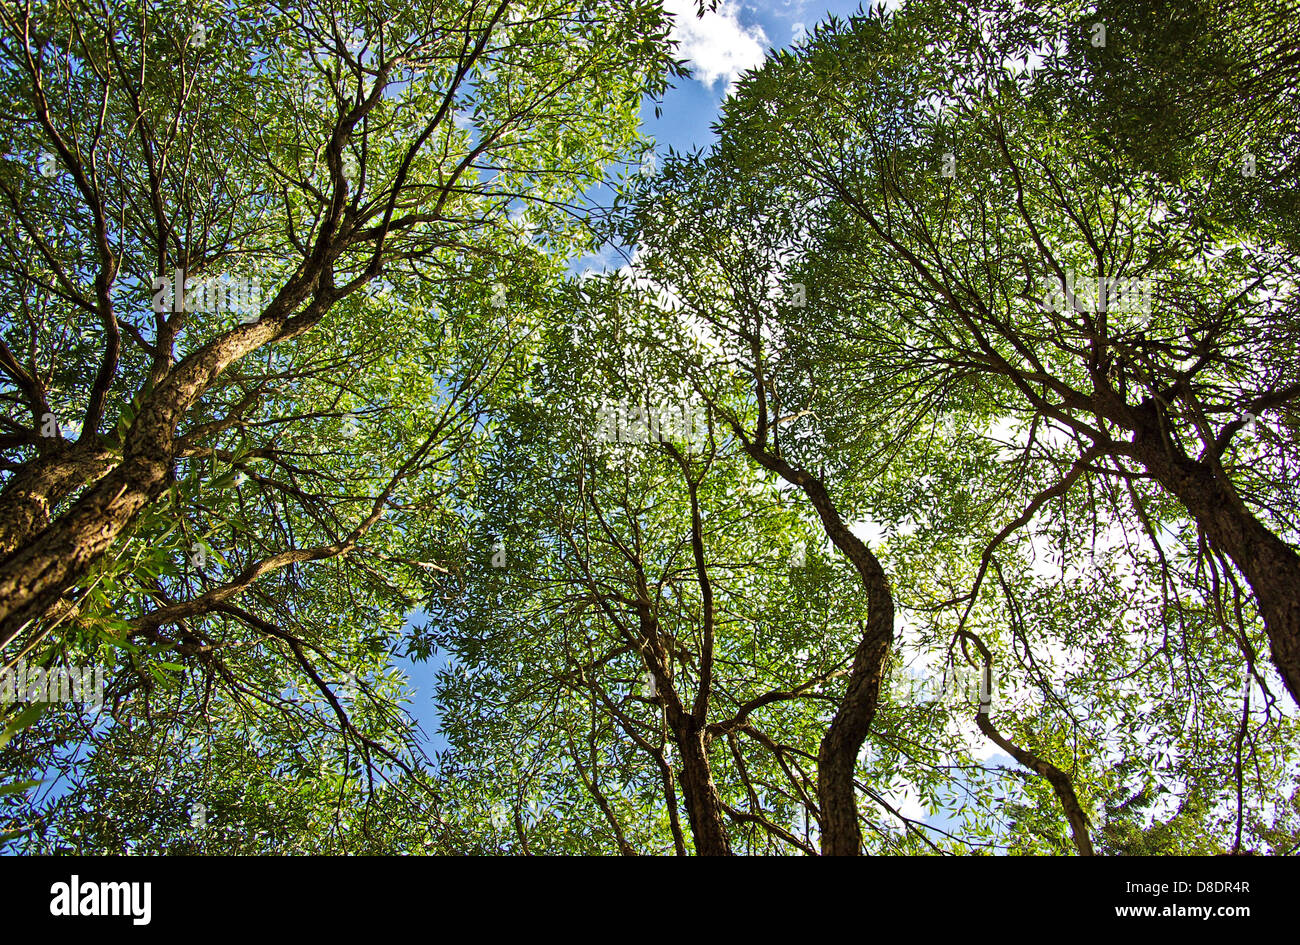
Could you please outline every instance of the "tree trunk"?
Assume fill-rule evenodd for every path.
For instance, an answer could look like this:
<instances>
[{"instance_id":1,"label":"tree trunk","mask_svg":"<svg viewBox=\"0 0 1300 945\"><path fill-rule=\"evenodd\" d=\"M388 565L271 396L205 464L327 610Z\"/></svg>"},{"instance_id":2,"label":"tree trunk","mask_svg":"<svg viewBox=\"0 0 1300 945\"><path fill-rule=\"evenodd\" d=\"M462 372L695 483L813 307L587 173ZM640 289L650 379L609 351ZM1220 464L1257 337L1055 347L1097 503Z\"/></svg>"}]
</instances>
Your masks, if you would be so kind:
<instances>
[{"instance_id":1,"label":"tree trunk","mask_svg":"<svg viewBox=\"0 0 1300 945\"><path fill-rule=\"evenodd\" d=\"M1197 462L1145 437L1134 441L1134 453L1153 477L1180 501L1203 528L1211 544L1232 560L1251 586L1269 639L1272 658L1295 702L1300 705L1300 555L1265 526L1244 505L1234 490L1217 476L1207 463Z\"/></svg>"},{"instance_id":2,"label":"tree trunk","mask_svg":"<svg viewBox=\"0 0 1300 945\"><path fill-rule=\"evenodd\" d=\"M109 469L113 457L97 446L78 445L65 445L56 452L34 458L23 466L8 482L0 495L0 561L4 560L49 525L51 509L76 490L94 482Z\"/></svg>"},{"instance_id":3,"label":"tree trunk","mask_svg":"<svg viewBox=\"0 0 1300 945\"><path fill-rule=\"evenodd\" d=\"M828 537L856 568L868 595L868 619L854 657L845 694L819 747L817 794L821 811L822 855L860 855L862 846L854 780L858 755L873 720L894 629L894 604L888 580L876 556L848 528L820 478L793 467L777 455L753 445L746 449L755 460L805 492L818 515Z\"/></svg>"},{"instance_id":4,"label":"tree trunk","mask_svg":"<svg viewBox=\"0 0 1300 945\"><path fill-rule=\"evenodd\" d=\"M704 735L687 716L683 716L684 728L677 732L677 745L681 754L681 769L680 782L697 855L731 855L732 851L728 840L722 805L711 771Z\"/></svg>"},{"instance_id":5,"label":"tree trunk","mask_svg":"<svg viewBox=\"0 0 1300 945\"><path fill-rule=\"evenodd\" d=\"M122 462L83 493L70 508L0 564L0 647L15 637L26 623L48 610L116 540L143 508L163 493L170 483L176 446L174 434L186 411L229 365L271 340L292 337L314 325L334 300L334 295L320 293L291 323L280 313L302 300L311 286L294 285L283 290L259 322L228 332L187 357L145 400L129 432Z\"/></svg>"},{"instance_id":6,"label":"tree trunk","mask_svg":"<svg viewBox=\"0 0 1300 945\"><path fill-rule=\"evenodd\" d=\"M0 571L0 646L12 639L28 621L40 616L108 549L141 509L164 492L168 484L171 463L165 460L141 458L124 463L89 490L68 513L5 561Z\"/></svg>"},{"instance_id":7,"label":"tree trunk","mask_svg":"<svg viewBox=\"0 0 1300 945\"><path fill-rule=\"evenodd\" d=\"M858 754L868 732L876 710L884 667L892 637L892 606L890 606L891 634L885 635L870 632L864 636L856 651L846 693L828 730L821 740L818 757L818 779L817 792L821 813L822 855L860 855L862 845L854 781Z\"/></svg>"}]
</instances>

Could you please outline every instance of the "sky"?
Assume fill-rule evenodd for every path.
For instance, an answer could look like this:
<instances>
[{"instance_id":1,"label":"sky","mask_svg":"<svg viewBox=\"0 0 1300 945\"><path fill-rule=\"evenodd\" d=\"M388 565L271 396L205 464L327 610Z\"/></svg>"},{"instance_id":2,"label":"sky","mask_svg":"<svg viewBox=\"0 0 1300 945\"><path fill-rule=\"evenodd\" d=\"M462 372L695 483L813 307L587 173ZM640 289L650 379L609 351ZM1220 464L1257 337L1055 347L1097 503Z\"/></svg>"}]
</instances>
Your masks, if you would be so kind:
<instances>
[{"instance_id":1,"label":"sky","mask_svg":"<svg viewBox=\"0 0 1300 945\"><path fill-rule=\"evenodd\" d=\"M769 50L785 48L831 14L844 18L860 9L858 2L817 2L813 0L763 0L754 4L722 0L714 11L695 17L696 0L664 0L665 10L674 16L675 23L672 38L678 42L677 57L688 61L693 78L680 82L665 98L661 117L657 118L648 104L643 113L643 129L657 143L657 152L665 152L669 146L681 151L709 145L714 139L710 127L737 79L750 69L760 66ZM892 7L902 5L896 0L885 5Z\"/></svg>"}]
</instances>

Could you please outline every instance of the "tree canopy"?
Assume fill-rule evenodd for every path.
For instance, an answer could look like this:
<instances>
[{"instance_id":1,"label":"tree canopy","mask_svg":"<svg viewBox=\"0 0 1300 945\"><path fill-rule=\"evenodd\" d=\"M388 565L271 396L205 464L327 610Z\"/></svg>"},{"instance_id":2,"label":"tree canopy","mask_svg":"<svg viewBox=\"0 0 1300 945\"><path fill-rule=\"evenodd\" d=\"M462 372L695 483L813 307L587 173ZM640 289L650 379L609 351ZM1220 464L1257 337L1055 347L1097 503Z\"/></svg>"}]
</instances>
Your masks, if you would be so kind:
<instances>
[{"instance_id":1,"label":"tree canopy","mask_svg":"<svg viewBox=\"0 0 1300 945\"><path fill-rule=\"evenodd\" d=\"M659 2L190 3L24 5L0 18L0 103L12 132L0 170L0 666L41 679L73 665L107 668L102 709L21 693L4 703L0 829L16 850L122 853L1099 854L1288 853L1300 840L1296 702L1300 697L1300 272L1296 225L1297 63L1279 4L1000 0L972 11L926 0L829 19L743 77L723 105L714 146L645 164L641 108L686 74ZM619 265L583 274L575 260L603 247ZM414 699L437 706L436 734L415 723ZM435 692L415 692L410 666L432 675Z\"/></svg>"}]
</instances>

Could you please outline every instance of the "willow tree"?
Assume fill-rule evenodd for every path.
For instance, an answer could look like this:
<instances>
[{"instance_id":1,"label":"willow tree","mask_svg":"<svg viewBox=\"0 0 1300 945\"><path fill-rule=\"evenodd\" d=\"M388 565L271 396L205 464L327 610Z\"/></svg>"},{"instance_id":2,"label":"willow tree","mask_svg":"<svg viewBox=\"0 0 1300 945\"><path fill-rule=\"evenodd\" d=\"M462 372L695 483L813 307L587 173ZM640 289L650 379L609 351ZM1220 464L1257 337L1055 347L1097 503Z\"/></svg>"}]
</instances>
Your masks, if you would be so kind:
<instances>
[{"instance_id":1,"label":"willow tree","mask_svg":"<svg viewBox=\"0 0 1300 945\"><path fill-rule=\"evenodd\" d=\"M892 777L858 787L867 762L859 758L860 740L849 749L849 827L838 825L826 803L827 757L837 757L846 693L856 678L855 656L872 608L851 564L828 554L815 516L778 476L757 471L734 433L692 392L687 364L703 349L672 313L617 274L577 284L551 304L576 318L579 328L557 323L537 344L533 373L503 414L475 502L499 552L467 571L463 592L433 608L419 638L449 654L438 693L450 746L439 770L465 796L457 812L478 836L478 849L517 852L734 853L859 852L865 828L872 851L921 852L961 847L890 804ZM948 714L905 707L879 728L879 758L868 770L902 769L938 807L950 780L930 766Z\"/></svg>"},{"instance_id":2,"label":"willow tree","mask_svg":"<svg viewBox=\"0 0 1300 945\"><path fill-rule=\"evenodd\" d=\"M1296 249L1300 166L1292 146L1300 125L1300 63L1288 32L1300 9L1292 0L1179 3L1168 0L1145 0L1135 3L1044 4L1024 16L1043 25L1067 22L1105 25L1105 42L1092 42L1092 35L1072 29L1045 67L1057 71L1062 80L1043 91L1065 108L1087 116L1099 138L1129 154L1139 166L1197 194L1202 213L1245 231L1262 231Z\"/></svg>"},{"instance_id":3,"label":"willow tree","mask_svg":"<svg viewBox=\"0 0 1300 945\"><path fill-rule=\"evenodd\" d=\"M8 663L123 658L110 692L118 707L147 703L161 677L188 667L198 694L171 708L205 706L215 684L228 699L279 704L289 678L318 693L322 718L366 751L392 748L351 723L339 685L377 670L410 608L475 552L452 543L456 514L447 497L483 431L482 408L523 335L519 297L587 246L583 196L613 162L639 155L638 108L675 69L657 4L467 2L447 4L21 4L0 18L0 96L10 136L1 172L0 290L6 299L1 324L0 634Z\"/></svg>"},{"instance_id":4,"label":"willow tree","mask_svg":"<svg viewBox=\"0 0 1300 945\"><path fill-rule=\"evenodd\" d=\"M873 18L824 29L803 56L777 57L756 77L723 123L723 158L758 185L797 194L819 219L804 275L814 302L801 312L823 332L838 312L862 359L900 371L930 370L929 390L973 384L991 393L1036 435L1053 427L1073 444L1074 462L1024 515L1099 468L1117 480L1154 485L1178 500L1203 531L1207 542L1250 587L1277 667L1293 696L1300 691L1300 624L1294 490L1290 483L1297 381L1291 353L1295 259L1282 245L1240 238L1196 214L1187 192L1145 171L1095 137L1087 119L1044 107L1033 92L1037 82L1060 81L1053 73L1009 72L1004 62L1025 59L1049 38L1012 31L989 40L976 22L948 21L921 5L889 21Z\"/></svg>"},{"instance_id":5,"label":"willow tree","mask_svg":"<svg viewBox=\"0 0 1300 945\"><path fill-rule=\"evenodd\" d=\"M776 55L746 80L724 110L718 145L707 154L672 161L630 206L622 236L639 242L638 263L687 315L722 341L717 362L695 373L696 385L756 459L836 510L828 536L863 518L893 529L916 554L921 532L945 564L926 578L886 543L873 548L895 605L902 594L933 645L976 664L1019 665L1045 708L996 721L985 705L973 713L977 729L1051 787L1082 853L1092 846L1087 823L1152 794L1130 777L1110 778L1107 769L1164 747L1187 763L1175 781L1233 810L1197 814L1234 848L1271 788L1245 778L1252 742L1272 757L1270 777L1285 785L1293 775L1273 672L1255 656L1267 642L1286 685L1294 691L1295 519L1292 332L1294 260L1281 245L1242 240L1192 210L1186 190L1146 171L1094 134L1091 111L1061 112L1060 71L1026 66L1057 39L1009 16L990 25L918 3L891 17L878 13L825 23L803 48ZM1140 700L1156 696L1166 728L1151 744L1116 735ZM1185 755L1187 700L1215 708L1195 725L1221 748ZM716 396L731 371L748 380L748 409L737 411ZM1060 587L1044 586L1026 566L1050 552L1059 559ZM1027 612L1051 614L1028 634ZM1107 594L1089 606L1083 585ZM1090 23L1071 21L1087 43ZM1087 96L1086 76L1068 90ZM851 561L861 551L837 541ZM1277 422L1251 421L1275 409Z\"/></svg>"}]
</instances>

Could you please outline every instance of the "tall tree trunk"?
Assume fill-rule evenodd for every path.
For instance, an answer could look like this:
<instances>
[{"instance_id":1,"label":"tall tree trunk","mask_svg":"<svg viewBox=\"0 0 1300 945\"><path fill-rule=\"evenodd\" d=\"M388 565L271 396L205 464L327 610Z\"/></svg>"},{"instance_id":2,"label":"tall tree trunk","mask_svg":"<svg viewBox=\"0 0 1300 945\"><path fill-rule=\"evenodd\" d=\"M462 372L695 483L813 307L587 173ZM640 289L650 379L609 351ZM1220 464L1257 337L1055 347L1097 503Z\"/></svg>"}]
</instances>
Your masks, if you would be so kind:
<instances>
[{"instance_id":1,"label":"tall tree trunk","mask_svg":"<svg viewBox=\"0 0 1300 945\"><path fill-rule=\"evenodd\" d=\"M746 449L755 460L805 492L819 516L827 536L856 568L868 595L868 618L854 656L845 694L819 747L817 796L821 814L822 855L860 855L862 847L854 779L858 755L877 710L882 679L894 632L894 606L891 587L880 563L867 546L850 531L820 479L803 470L794 468L779 456L753 444Z\"/></svg>"},{"instance_id":2,"label":"tall tree trunk","mask_svg":"<svg viewBox=\"0 0 1300 945\"><path fill-rule=\"evenodd\" d=\"M821 813L822 855L860 855L862 846L854 780L858 755L875 715L885 663L892 638L892 606L890 606L890 633L882 634L869 630L862 639L855 653L846 693L819 747L817 792Z\"/></svg>"},{"instance_id":3,"label":"tall tree trunk","mask_svg":"<svg viewBox=\"0 0 1300 945\"><path fill-rule=\"evenodd\" d=\"M128 434L122 462L83 493L70 508L0 564L0 647L16 636L25 624L48 610L118 538L140 511L165 491L171 482L176 430L187 411L228 366L268 342L293 337L314 325L339 295L332 291L318 291L302 313L290 319L285 314L319 287L315 278L284 287L260 321L222 335L184 359L145 400Z\"/></svg>"},{"instance_id":4,"label":"tall tree trunk","mask_svg":"<svg viewBox=\"0 0 1300 945\"><path fill-rule=\"evenodd\" d=\"M1222 480L1206 462L1198 462L1152 437L1135 438L1133 452L1153 477L1180 501L1203 528L1211 544L1232 560L1251 586L1269 639L1272 658L1294 700L1300 705L1300 555L1263 524L1247 509L1231 486Z\"/></svg>"},{"instance_id":5,"label":"tall tree trunk","mask_svg":"<svg viewBox=\"0 0 1300 945\"><path fill-rule=\"evenodd\" d=\"M681 769L680 782L696 849L698 855L732 855L728 839L721 800L712 776L704 734L689 716L682 715L682 728L677 731L677 743L681 756Z\"/></svg>"},{"instance_id":6,"label":"tall tree trunk","mask_svg":"<svg viewBox=\"0 0 1300 945\"><path fill-rule=\"evenodd\" d=\"M124 462L85 493L67 513L8 558L0 569L0 646L10 641L27 622L43 614L114 542L142 508L164 492L169 482L170 457L139 457Z\"/></svg>"},{"instance_id":7,"label":"tall tree trunk","mask_svg":"<svg viewBox=\"0 0 1300 945\"><path fill-rule=\"evenodd\" d=\"M36 457L21 467L0 492L0 561L4 560L49 525L52 508L78 489L94 482L110 468L113 457L97 445L65 444L55 452Z\"/></svg>"}]
</instances>

